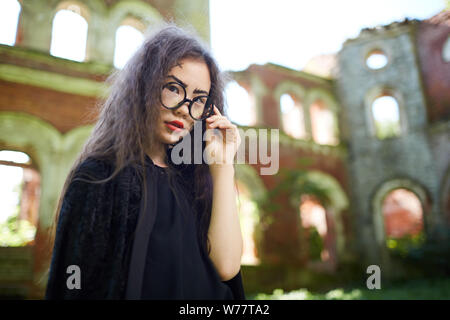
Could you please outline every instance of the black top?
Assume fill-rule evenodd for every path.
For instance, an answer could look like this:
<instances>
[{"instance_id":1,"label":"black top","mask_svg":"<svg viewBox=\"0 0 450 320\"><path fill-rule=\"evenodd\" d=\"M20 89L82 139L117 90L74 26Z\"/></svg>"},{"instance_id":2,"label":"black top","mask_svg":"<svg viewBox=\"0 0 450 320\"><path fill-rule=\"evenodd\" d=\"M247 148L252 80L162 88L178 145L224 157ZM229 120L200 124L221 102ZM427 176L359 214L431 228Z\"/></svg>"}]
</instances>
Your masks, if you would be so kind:
<instances>
[{"instance_id":1,"label":"black top","mask_svg":"<svg viewBox=\"0 0 450 320\"><path fill-rule=\"evenodd\" d=\"M113 179L100 184L87 181L107 179L114 171L114 165L108 160L95 159L90 157L80 164L75 171L75 177L86 179L71 181L64 196L59 215L45 297L49 299L140 299L142 295L142 287L147 247L157 209L157 194L158 188L156 184L158 173L149 175L149 180L156 183L148 183L151 187L146 189L148 204L151 209L152 215L142 214L144 194L141 176L134 166L126 166ZM223 283L231 288L234 299L245 300L241 271L239 271L235 277ZM81 289L72 289L67 286L68 273L67 268L71 265L78 265L81 271ZM144 237L135 237L135 230ZM146 221L138 221L139 214ZM140 224L144 228L137 228ZM150 161L147 156L146 161Z\"/></svg>"},{"instance_id":2,"label":"black top","mask_svg":"<svg viewBox=\"0 0 450 320\"><path fill-rule=\"evenodd\" d=\"M151 164L157 170L157 205L156 216L148 243L145 264L141 299L211 299L215 300L224 299L234 299L233 294L229 286L222 282L211 260L200 247L197 235L197 226L193 211L189 208L181 208L175 197L168 180L168 174L164 168ZM150 214L148 209L145 214Z\"/></svg>"}]
</instances>

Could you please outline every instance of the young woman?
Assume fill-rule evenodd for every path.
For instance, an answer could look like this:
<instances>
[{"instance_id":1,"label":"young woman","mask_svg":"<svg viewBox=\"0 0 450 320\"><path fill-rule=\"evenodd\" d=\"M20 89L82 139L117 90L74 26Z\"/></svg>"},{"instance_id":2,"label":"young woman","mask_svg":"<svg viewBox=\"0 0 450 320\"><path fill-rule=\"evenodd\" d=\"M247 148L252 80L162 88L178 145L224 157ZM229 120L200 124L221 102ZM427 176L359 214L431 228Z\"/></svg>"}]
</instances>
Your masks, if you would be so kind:
<instances>
[{"instance_id":1,"label":"young woman","mask_svg":"<svg viewBox=\"0 0 450 320\"><path fill-rule=\"evenodd\" d=\"M240 269L242 241L235 196L233 158L240 143L237 128L223 114L223 98L224 80L215 61L196 37L173 25L168 25L148 37L138 51L123 69L116 74L109 97L102 106L96 126L67 177L58 206L53 250L46 293L46 299L245 299ZM191 141L191 149L182 151L191 156L191 162L175 164L173 150L184 141ZM206 131L215 130L222 134L201 141L201 150L195 149L194 131L200 128L202 136Z\"/></svg>"}]
</instances>

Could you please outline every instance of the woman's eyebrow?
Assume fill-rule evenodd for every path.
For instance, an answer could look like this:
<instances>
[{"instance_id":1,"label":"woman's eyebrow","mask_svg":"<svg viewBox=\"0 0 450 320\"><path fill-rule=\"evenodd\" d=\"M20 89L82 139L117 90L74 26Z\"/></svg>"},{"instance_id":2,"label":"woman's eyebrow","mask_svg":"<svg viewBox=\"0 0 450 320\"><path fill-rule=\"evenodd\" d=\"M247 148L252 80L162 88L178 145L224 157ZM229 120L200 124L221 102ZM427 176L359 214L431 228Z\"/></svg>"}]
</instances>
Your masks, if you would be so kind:
<instances>
[{"instance_id":1,"label":"woman's eyebrow","mask_svg":"<svg viewBox=\"0 0 450 320\"><path fill-rule=\"evenodd\" d=\"M168 75L168 77L170 77L177 81L178 82L185 88L189 87L182 81L175 76L173 75ZM193 92L193 93L198 94L200 93L208 95L209 93L207 91L196 88Z\"/></svg>"}]
</instances>

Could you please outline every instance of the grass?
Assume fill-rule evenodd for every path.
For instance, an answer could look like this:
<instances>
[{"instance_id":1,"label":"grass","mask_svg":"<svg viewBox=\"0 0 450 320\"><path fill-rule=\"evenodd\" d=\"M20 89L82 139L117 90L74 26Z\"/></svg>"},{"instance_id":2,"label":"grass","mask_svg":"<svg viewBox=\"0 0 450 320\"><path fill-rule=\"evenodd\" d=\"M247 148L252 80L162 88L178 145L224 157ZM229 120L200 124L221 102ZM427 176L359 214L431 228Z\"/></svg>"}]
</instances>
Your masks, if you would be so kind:
<instances>
[{"instance_id":1,"label":"grass","mask_svg":"<svg viewBox=\"0 0 450 320\"><path fill-rule=\"evenodd\" d=\"M383 286L379 289L370 290L364 287L342 288L337 288L327 292L322 293L316 292L312 292L304 288L288 292L285 292L281 289L275 289L272 294L267 294L261 293L247 296L247 299L254 300L450 300L450 277L443 279L430 279L412 280L405 282Z\"/></svg>"}]
</instances>

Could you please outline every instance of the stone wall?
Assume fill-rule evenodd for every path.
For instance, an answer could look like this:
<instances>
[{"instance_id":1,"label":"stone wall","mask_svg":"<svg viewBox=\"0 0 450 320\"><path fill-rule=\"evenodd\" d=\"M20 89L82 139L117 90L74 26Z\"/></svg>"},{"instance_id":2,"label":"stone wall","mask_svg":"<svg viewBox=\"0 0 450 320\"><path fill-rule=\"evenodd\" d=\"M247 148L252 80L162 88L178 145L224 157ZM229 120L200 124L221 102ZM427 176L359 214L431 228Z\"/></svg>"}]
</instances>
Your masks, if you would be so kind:
<instances>
[{"instance_id":1,"label":"stone wall","mask_svg":"<svg viewBox=\"0 0 450 320\"><path fill-rule=\"evenodd\" d=\"M439 191L439 182L435 159L427 134L427 107L415 50L414 33L415 21L374 30L365 31L356 39L346 42L339 54L339 73L336 83L342 110L340 125L343 138L348 146L352 208L357 219L354 224L359 240L359 252L372 263L383 263L385 244L377 234L383 234L383 225L375 222L380 220L380 212L374 212L379 203L375 203L374 196L384 183L394 180L409 181L418 188L423 189L431 202L431 209L427 208L427 203L423 203L425 214L425 224L429 232L440 220L441 214L438 207ZM399 104L402 131L400 136L379 140L374 133L371 111L371 104L377 96L372 94L376 89L381 94L385 88L393 92ZM365 59L370 50L381 49L389 59L384 69L372 70L365 66Z\"/></svg>"},{"instance_id":2,"label":"stone wall","mask_svg":"<svg viewBox=\"0 0 450 320\"><path fill-rule=\"evenodd\" d=\"M88 21L87 54L87 61L95 61L112 65L114 56L115 34L116 30L124 19L129 16L135 17L143 23L144 27L150 30L152 26L156 26L162 21L172 20L182 26L190 26L201 36L206 43L210 43L209 34L209 5L207 0L178 1L161 1L157 0L141 1L127 1L79 0L69 2L81 5L83 9L82 16ZM60 4L64 2L59 0L23 0L16 45L27 48L45 52L49 52L51 41L52 22Z\"/></svg>"}]
</instances>

